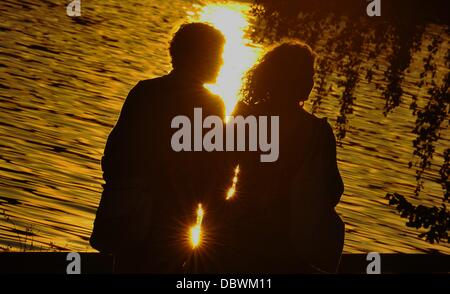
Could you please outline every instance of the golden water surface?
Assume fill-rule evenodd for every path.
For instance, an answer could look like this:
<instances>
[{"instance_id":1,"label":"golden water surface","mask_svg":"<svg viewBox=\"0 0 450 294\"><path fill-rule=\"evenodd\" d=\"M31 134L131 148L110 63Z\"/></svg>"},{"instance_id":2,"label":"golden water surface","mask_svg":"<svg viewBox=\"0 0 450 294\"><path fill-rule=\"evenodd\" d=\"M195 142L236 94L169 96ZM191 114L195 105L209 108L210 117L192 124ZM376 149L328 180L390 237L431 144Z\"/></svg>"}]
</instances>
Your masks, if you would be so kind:
<instances>
[{"instance_id":1,"label":"golden water surface","mask_svg":"<svg viewBox=\"0 0 450 294\"><path fill-rule=\"evenodd\" d=\"M167 52L168 42L175 25L188 21L197 20L209 22L223 31L227 38L224 54L224 64L216 84L205 86L225 99L228 114L237 100L242 76L265 49L250 42L245 33L249 28L249 6L244 2L229 2L225 4L206 1L183 0L129 1L116 0L96 2L82 0L82 17L74 20L66 15L66 1L48 0L13 1L3 0L1 4L0 107L0 213L0 245L3 250L62 250L93 251L87 243L101 192L102 177L100 160L107 137L116 120L128 91L140 80L163 75L170 71L170 62ZM387 192L399 192L411 199L415 184L414 170L406 168L412 157L412 131L415 119L405 102L388 117L382 115L384 101L375 87L362 79L355 91L356 100L353 114L349 116L350 129L338 152L339 165L345 184L345 193L337 209L346 224L345 252L423 252L434 249L450 254L450 248L447 244L431 245L417 238L418 231L405 227L404 222L383 198ZM416 93L422 106L427 89L417 92L414 86L422 69L422 58L425 51L421 50L413 60L404 82L405 99ZM338 114L341 91L336 82L338 77L333 76L332 96L326 98L317 115L326 116L334 126ZM432 181L435 175L429 174L423 195L413 202L439 206L442 193L440 185ZM424 47L433 35L439 33L439 27L429 26L425 35ZM437 147L438 154L450 143L448 130L442 133L444 138ZM435 171L443 160L440 155L433 159ZM387 64L380 62L380 70L386 70ZM437 65L445 72L442 64Z\"/></svg>"}]
</instances>

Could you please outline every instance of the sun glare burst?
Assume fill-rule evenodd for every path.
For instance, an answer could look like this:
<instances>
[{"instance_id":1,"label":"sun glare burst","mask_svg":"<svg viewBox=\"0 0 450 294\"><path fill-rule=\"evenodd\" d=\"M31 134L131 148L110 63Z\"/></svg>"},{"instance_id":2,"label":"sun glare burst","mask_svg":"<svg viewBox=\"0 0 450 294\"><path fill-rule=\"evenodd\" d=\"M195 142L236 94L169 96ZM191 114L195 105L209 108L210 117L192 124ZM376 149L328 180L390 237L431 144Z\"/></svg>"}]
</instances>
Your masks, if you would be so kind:
<instances>
[{"instance_id":1,"label":"sun glare burst","mask_svg":"<svg viewBox=\"0 0 450 294\"><path fill-rule=\"evenodd\" d=\"M202 224L203 220L204 212L202 205L203 204L199 204L196 213L197 215L196 224L190 228L190 238L191 244L194 249L200 246L202 238Z\"/></svg>"}]
</instances>

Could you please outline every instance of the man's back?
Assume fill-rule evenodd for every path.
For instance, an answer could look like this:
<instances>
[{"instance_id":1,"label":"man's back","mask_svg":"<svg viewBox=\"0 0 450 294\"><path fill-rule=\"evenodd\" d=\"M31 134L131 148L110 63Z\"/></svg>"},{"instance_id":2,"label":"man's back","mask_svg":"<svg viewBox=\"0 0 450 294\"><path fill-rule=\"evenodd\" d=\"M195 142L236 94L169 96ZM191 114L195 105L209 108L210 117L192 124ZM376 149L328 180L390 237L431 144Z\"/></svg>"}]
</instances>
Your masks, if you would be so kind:
<instances>
[{"instance_id":1,"label":"man's back","mask_svg":"<svg viewBox=\"0 0 450 294\"><path fill-rule=\"evenodd\" d=\"M160 152L171 151L170 137L174 131L171 127L171 121L175 116L184 115L193 118L194 107L202 107L204 116L215 115L223 117L225 111L222 100L209 92L199 84L194 84L181 78L171 74L166 76L139 82L130 92L124 104L118 121L111 133L106 144L102 165L106 182L111 179L138 177L145 173L155 159L153 152ZM123 169L118 167L123 165ZM172 155L173 151L168 154Z\"/></svg>"},{"instance_id":2,"label":"man's back","mask_svg":"<svg viewBox=\"0 0 450 294\"><path fill-rule=\"evenodd\" d=\"M185 247L183 243L183 225L189 225L196 220L193 212L197 204L206 202L218 192L216 174L212 172L216 170L220 161L218 152L174 152L171 146L171 137L176 130L171 128L171 122L174 117L181 115L189 117L193 123L194 108L202 108L203 116L214 115L222 117L225 112L222 100L209 92L200 84L174 74L159 78L139 82L130 93L125 102L117 124L109 136L102 161L105 183L105 188L102 198L103 203L111 194L121 198L120 202L132 201L138 205L138 210L131 211L135 220L131 222L125 217L120 225L130 227L128 232L135 230L139 237L133 240L134 236L128 233L128 240L122 240L118 250L128 264L126 271L135 271L137 262L141 271L175 272L181 265ZM108 192L134 185L140 185L144 201L135 202L133 192L118 194ZM154 255L148 260L132 256L137 251ZM169 264L172 257L173 264ZM142 264L148 262L152 264Z\"/></svg>"}]
</instances>

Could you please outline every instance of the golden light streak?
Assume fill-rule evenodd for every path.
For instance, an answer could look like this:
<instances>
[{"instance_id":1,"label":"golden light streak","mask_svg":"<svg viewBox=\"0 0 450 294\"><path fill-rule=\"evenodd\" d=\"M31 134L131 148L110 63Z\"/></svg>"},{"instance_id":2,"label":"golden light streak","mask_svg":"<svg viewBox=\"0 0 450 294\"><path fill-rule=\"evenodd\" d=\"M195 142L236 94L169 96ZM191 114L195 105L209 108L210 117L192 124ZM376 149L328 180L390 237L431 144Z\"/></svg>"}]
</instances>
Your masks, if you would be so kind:
<instances>
[{"instance_id":1,"label":"golden light streak","mask_svg":"<svg viewBox=\"0 0 450 294\"><path fill-rule=\"evenodd\" d=\"M198 247L201 243L202 235L202 225L204 213L202 206L201 202L198 206L196 214L197 214L196 224L190 228L190 238L191 244L194 249Z\"/></svg>"},{"instance_id":2,"label":"golden light streak","mask_svg":"<svg viewBox=\"0 0 450 294\"><path fill-rule=\"evenodd\" d=\"M202 7L199 13L190 17L190 21L199 21L209 23L221 31L224 35L226 39L226 43L224 47L223 58L224 63L219 73L216 83L205 85L210 91L222 97L226 107L226 115L231 115L236 103L240 98L240 90L244 76L257 60L261 53L261 48L251 45L251 41L246 36L249 25L248 13L251 7L247 4L241 3L228 3L226 4L212 4Z\"/></svg>"},{"instance_id":3,"label":"golden light streak","mask_svg":"<svg viewBox=\"0 0 450 294\"><path fill-rule=\"evenodd\" d=\"M227 193L226 200L230 200L235 194L235 188L232 186L228 191Z\"/></svg>"},{"instance_id":4,"label":"golden light streak","mask_svg":"<svg viewBox=\"0 0 450 294\"><path fill-rule=\"evenodd\" d=\"M226 200L230 200L231 199L235 196L236 192L236 186L238 182L238 177L240 170L240 169L239 165L237 165L234 171L234 176L232 181L232 185L228 191L227 193Z\"/></svg>"}]
</instances>

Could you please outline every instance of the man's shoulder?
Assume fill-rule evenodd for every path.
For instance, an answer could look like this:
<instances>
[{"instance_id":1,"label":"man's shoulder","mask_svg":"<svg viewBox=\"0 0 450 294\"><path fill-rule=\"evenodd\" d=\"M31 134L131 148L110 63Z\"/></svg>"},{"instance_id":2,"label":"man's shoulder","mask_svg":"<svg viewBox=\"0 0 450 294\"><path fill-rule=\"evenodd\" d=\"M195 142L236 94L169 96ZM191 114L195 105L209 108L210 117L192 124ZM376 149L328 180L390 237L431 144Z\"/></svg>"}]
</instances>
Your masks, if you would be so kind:
<instances>
[{"instance_id":1,"label":"man's shoulder","mask_svg":"<svg viewBox=\"0 0 450 294\"><path fill-rule=\"evenodd\" d=\"M167 84L168 80L169 79L167 75L163 76L149 79L142 80L138 82L134 88L138 90L146 90L150 89L155 88L157 89L162 87L163 85Z\"/></svg>"},{"instance_id":2,"label":"man's shoulder","mask_svg":"<svg viewBox=\"0 0 450 294\"><path fill-rule=\"evenodd\" d=\"M205 102L206 106L210 109L206 112L209 112L209 115L216 115L222 117L224 116L226 111L226 107L224 102L222 98L218 95L213 93L206 89L204 89L205 93L205 98L206 98Z\"/></svg>"},{"instance_id":3,"label":"man's shoulder","mask_svg":"<svg viewBox=\"0 0 450 294\"><path fill-rule=\"evenodd\" d=\"M203 89L205 90L207 94L206 94L209 100L214 104L219 105L219 106L224 108L225 106L224 101L220 95L214 93L207 89Z\"/></svg>"},{"instance_id":4,"label":"man's shoulder","mask_svg":"<svg viewBox=\"0 0 450 294\"><path fill-rule=\"evenodd\" d=\"M148 103L149 99L148 100L149 95L154 95L158 96L165 91L166 86L167 82L167 76L160 77L149 79L139 81L131 90L127 98L127 103L130 104L136 105L142 108L143 104Z\"/></svg>"}]
</instances>

